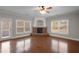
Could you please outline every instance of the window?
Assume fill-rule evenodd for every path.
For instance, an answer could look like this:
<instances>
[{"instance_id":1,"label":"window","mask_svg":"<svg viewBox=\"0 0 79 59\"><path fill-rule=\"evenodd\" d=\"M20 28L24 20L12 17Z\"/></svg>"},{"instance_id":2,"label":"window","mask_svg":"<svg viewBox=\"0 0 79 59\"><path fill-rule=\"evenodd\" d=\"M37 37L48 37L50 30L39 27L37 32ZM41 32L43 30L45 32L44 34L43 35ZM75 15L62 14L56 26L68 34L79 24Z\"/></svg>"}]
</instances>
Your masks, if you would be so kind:
<instances>
[{"instance_id":1,"label":"window","mask_svg":"<svg viewBox=\"0 0 79 59\"><path fill-rule=\"evenodd\" d=\"M21 33L24 32L24 20L16 20L16 31L17 33Z\"/></svg>"},{"instance_id":2,"label":"window","mask_svg":"<svg viewBox=\"0 0 79 59\"><path fill-rule=\"evenodd\" d=\"M61 20L60 23L60 27L59 28L61 33L69 34L68 33L68 28L69 24L68 26L68 20Z\"/></svg>"},{"instance_id":3,"label":"window","mask_svg":"<svg viewBox=\"0 0 79 59\"><path fill-rule=\"evenodd\" d=\"M9 53L10 51L10 41L6 41L8 42L2 42L1 48L1 52L4 53Z\"/></svg>"},{"instance_id":4,"label":"window","mask_svg":"<svg viewBox=\"0 0 79 59\"><path fill-rule=\"evenodd\" d=\"M34 27L46 27L46 22L44 18L36 18L35 20Z\"/></svg>"},{"instance_id":5,"label":"window","mask_svg":"<svg viewBox=\"0 0 79 59\"><path fill-rule=\"evenodd\" d=\"M25 21L25 29L24 27L25 31L26 32L30 32L31 30L31 21Z\"/></svg>"},{"instance_id":6,"label":"window","mask_svg":"<svg viewBox=\"0 0 79 59\"><path fill-rule=\"evenodd\" d=\"M16 33L21 33L30 32L31 30L31 21L20 20L16 20Z\"/></svg>"},{"instance_id":7,"label":"window","mask_svg":"<svg viewBox=\"0 0 79 59\"><path fill-rule=\"evenodd\" d=\"M11 30L10 32L11 28L11 21L9 19L5 19L4 21L4 18L1 22L1 36L2 38L6 38L11 36L11 32L10 34Z\"/></svg>"},{"instance_id":8,"label":"window","mask_svg":"<svg viewBox=\"0 0 79 59\"><path fill-rule=\"evenodd\" d=\"M55 20L51 22L51 31L52 33L56 33L67 34L69 33L69 24L68 26L69 21L67 20Z\"/></svg>"},{"instance_id":9,"label":"window","mask_svg":"<svg viewBox=\"0 0 79 59\"><path fill-rule=\"evenodd\" d=\"M53 33L58 33L59 31L59 22L57 21L52 21L51 25L51 29Z\"/></svg>"},{"instance_id":10,"label":"window","mask_svg":"<svg viewBox=\"0 0 79 59\"><path fill-rule=\"evenodd\" d=\"M38 20L37 22L37 26L40 27L40 26L44 26L44 24L42 20Z\"/></svg>"}]
</instances>

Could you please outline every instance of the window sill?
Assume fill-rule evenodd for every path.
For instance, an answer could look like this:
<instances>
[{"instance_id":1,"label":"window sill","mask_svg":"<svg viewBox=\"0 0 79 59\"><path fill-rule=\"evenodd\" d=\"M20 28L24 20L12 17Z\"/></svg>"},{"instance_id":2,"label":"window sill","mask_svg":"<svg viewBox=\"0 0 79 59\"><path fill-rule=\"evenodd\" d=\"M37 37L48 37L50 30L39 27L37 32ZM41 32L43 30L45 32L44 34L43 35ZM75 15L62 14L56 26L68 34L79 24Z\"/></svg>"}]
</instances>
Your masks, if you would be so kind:
<instances>
[{"instance_id":1,"label":"window sill","mask_svg":"<svg viewBox=\"0 0 79 59\"><path fill-rule=\"evenodd\" d=\"M4 38L0 38L0 42L3 41L13 40L22 38L31 36L31 34L27 34L29 35L22 35L14 37Z\"/></svg>"}]
</instances>

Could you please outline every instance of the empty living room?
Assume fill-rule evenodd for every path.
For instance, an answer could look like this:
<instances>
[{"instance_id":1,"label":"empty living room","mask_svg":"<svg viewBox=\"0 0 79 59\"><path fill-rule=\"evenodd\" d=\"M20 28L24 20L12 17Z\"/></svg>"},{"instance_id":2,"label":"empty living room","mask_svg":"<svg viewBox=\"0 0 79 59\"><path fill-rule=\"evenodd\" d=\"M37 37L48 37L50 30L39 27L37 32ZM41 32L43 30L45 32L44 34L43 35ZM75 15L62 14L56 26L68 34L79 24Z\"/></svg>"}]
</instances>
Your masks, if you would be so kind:
<instances>
[{"instance_id":1,"label":"empty living room","mask_svg":"<svg viewBox=\"0 0 79 59\"><path fill-rule=\"evenodd\" d=\"M79 53L79 6L0 6L0 53Z\"/></svg>"}]
</instances>

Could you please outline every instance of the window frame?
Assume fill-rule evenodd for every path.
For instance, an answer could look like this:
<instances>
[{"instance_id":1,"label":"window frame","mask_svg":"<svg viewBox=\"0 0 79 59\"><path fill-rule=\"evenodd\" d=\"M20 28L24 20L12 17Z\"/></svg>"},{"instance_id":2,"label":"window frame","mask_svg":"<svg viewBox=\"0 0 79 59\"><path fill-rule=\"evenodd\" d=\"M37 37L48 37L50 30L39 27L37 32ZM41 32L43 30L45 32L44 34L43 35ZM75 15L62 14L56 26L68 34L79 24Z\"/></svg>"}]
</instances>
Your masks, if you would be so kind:
<instances>
[{"instance_id":1,"label":"window frame","mask_svg":"<svg viewBox=\"0 0 79 59\"><path fill-rule=\"evenodd\" d=\"M69 34L69 20L65 19L67 20L55 20L51 21L51 32L57 34ZM68 32L61 32L60 28L61 24L59 24L63 21L66 21L67 31ZM52 28L53 27L53 23L52 25L53 21L57 21L58 23L58 32L54 32Z\"/></svg>"},{"instance_id":2,"label":"window frame","mask_svg":"<svg viewBox=\"0 0 79 59\"><path fill-rule=\"evenodd\" d=\"M17 27L18 21L23 21L23 27L24 27L24 21L25 20L16 20L16 34L19 34L24 33L24 28L23 29L23 32L18 32L17 29L18 25Z\"/></svg>"},{"instance_id":3,"label":"window frame","mask_svg":"<svg viewBox=\"0 0 79 59\"><path fill-rule=\"evenodd\" d=\"M60 33L58 32L54 32L52 28L53 26L53 22L52 20L51 22L51 32L54 33ZM54 21L57 22L59 21L55 20ZM59 27L59 25L57 26ZM59 30L59 28L57 29ZM58 23L58 24L59 24L60 23Z\"/></svg>"},{"instance_id":4,"label":"window frame","mask_svg":"<svg viewBox=\"0 0 79 59\"><path fill-rule=\"evenodd\" d=\"M12 24L11 19L9 19L7 18L9 22L9 30L6 30L10 33L9 34L8 36L3 36L3 26L4 20L1 20L1 38L7 38L11 37L11 32ZM5 19L6 21L6 18Z\"/></svg>"},{"instance_id":5,"label":"window frame","mask_svg":"<svg viewBox=\"0 0 79 59\"><path fill-rule=\"evenodd\" d=\"M27 33L28 33L32 31L32 28L31 21L25 21L24 24L24 32ZM25 30L25 22L29 22L30 28L29 26L30 30L28 31Z\"/></svg>"},{"instance_id":6,"label":"window frame","mask_svg":"<svg viewBox=\"0 0 79 59\"><path fill-rule=\"evenodd\" d=\"M26 33L30 33L32 29L31 26L32 28L31 23L31 21L29 20L16 20L16 34L21 34ZM23 32L18 32L17 30L17 26L18 28L17 23L19 21L23 21L24 25L23 23ZM25 23L28 22L29 22L30 28L29 26L30 30L28 31L25 30Z\"/></svg>"}]
</instances>

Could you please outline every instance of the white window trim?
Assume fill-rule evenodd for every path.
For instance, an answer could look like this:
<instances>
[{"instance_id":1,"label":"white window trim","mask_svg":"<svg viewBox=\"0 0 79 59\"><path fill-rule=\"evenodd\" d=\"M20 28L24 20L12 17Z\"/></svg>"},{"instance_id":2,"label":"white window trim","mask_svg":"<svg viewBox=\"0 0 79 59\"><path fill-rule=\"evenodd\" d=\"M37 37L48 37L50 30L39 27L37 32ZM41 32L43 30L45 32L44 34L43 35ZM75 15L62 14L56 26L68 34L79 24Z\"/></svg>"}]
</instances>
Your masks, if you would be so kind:
<instances>
[{"instance_id":1,"label":"white window trim","mask_svg":"<svg viewBox=\"0 0 79 59\"><path fill-rule=\"evenodd\" d=\"M31 29L32 25L31 27L31 21L25 21L24 24L24 32L29 33L32 31L32 27ZM30 30L29 31L25 31L25 22L29 22L30 26Z\"/></svg>"},{"instance_id":2,"label":"white window trim","mask_svg":"<svg viewBox=\"0 0 79 59\"><path fill-rule=\"evenodd\" d=\"M1 21L1 38L7 38L11 37L11 32L10 34L11 30L10 28L12 24L11 20L10 19L9 31L9 36L7 36L3 37L3 32L2 31L3 25L3 21Z\"/></svg>"},{"instance_id":3,"label":"white window trim","mask_svg":"<svg viewBox=\"0 0 79 59\"><path fill-rule=\"evenodd\" d=\"M16 20L16 34L18 34L29 33L32 31L31 25L31 21L27 20ZM23 25L24 29L23 27L23 32L17 32L17 25L18 21L23 21L24 23ZM30 30L29 31L25 31L25 22L29 22L30 26Z\"/></svg>"},{"instance_id":4,"label":"white window trim","mask_svg":"<svg viewBox=\"0 0 79 59\"><path fill-rule=\"evenodd\" d=\"M51 21L51 32L54 33L60 33L58 32L54 32L52 28L53 26L53 21ZM55 20L56 21L58 22L59 21ZM57 26L59 27L59 25ZM59 30L59 28L57 29Z\"/></svg>"},{"instance_id":5,"label":"white window trim","mask_svg":"<svg viewBox=\"0 0 79 59\"><path fill-rule=\"evenodd\" d=\"M63 20L67 22L67 32L58 32L61 34L69 34L69 20ZM59 21L59 25L60 27L60 23Z\"/></svg>"},{"instance_id":6,"label":"white window trim","mask_svg":"<svg viewBox=\"0 0 79 59\"><path fill-rule=\"evenodd\" d=\"M16 34L20 34L24 33L24 28L23 28L23 32L18 32L17 29L18 25L17 27L18 21L23 21L23 22L24 23L24 21L25 20L16 20ZM23 26L25 25L23 24Z\"/></svg>"},{"instance_id":7,"label":"white window trim","mask_svg":"<svg viewBox=\"0 0 79 59\"><path fill-rule=\"evenodd\" d=\"M59 32L53 32L52 26L53 26L52 22L54 21L51 21L51 32L57 34L69 34L69 20L64 20L65 21L67 21L67 32L60 32L60 31L59 27L58 30L59 28ZM60 21L62 21L62 20L57 20L55 20L59 22L58 25L59 23L58 28L59 26L60 28Z\"/></svg>"}]
</instances>

